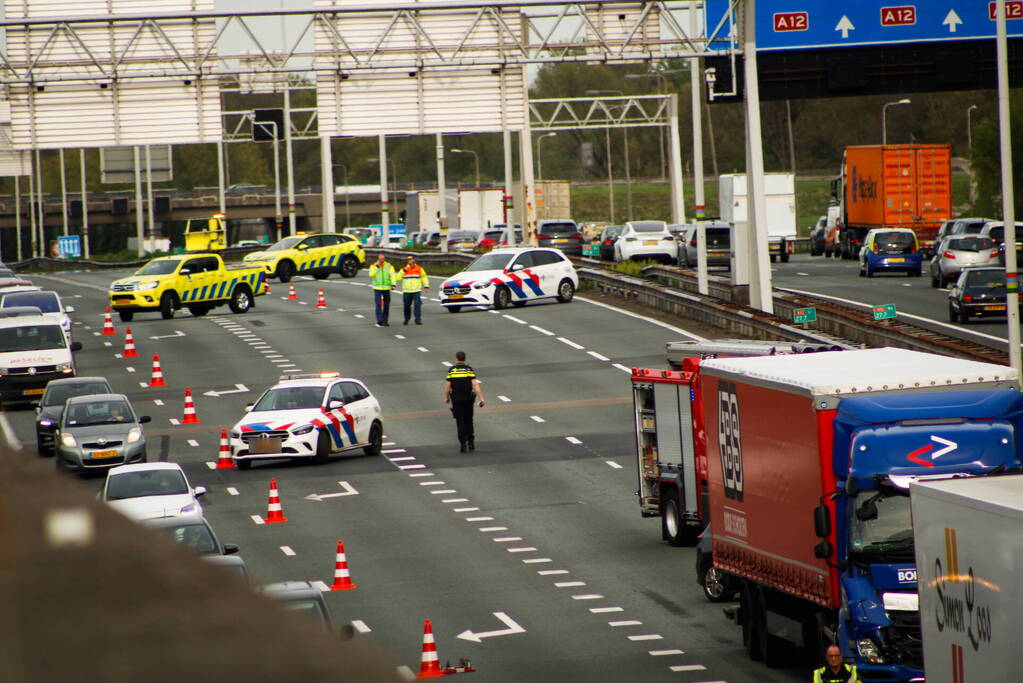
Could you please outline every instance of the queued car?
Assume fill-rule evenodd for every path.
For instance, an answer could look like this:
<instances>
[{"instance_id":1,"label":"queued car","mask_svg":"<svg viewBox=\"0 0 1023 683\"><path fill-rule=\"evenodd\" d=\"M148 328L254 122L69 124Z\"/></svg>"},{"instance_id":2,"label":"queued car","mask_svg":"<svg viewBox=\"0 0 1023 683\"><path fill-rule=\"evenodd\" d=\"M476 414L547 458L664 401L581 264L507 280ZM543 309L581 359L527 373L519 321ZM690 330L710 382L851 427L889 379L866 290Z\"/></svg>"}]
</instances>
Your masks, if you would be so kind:
<instances>
[{"instance_id":1,"label":"queued car","mask_svg":"<svg viewBox=\"0 0 1023 683\"><path fill-rule=\"evenodd\" d=\"M810 256L816 256L825 254L827 222L827 216L820 216L816 224L809 230L810 250Z\"/></svg>"},{"instance_id":2,"label":"queued car","mask_svg":"<svg viewBox=\"0 0 1023 683\"><path fill-rule=\"evenodd\" d=\"M221 542L206 519L200 516L170 517L162 517L143 520L142 525L162 532L191 552L199 556L220 555L232 555L238 553L239 547L235 544Z\"/></svg>"},{"instance_id":3,"label":"queued car","mask_svg":"<svg viewBox=\"0 0 1023 683\"><path fill-rule=\"evenodd\" d=\"M113 392L105 377L74 377L53 380L48 383L43 394L36 407L36 416L35 420L37 443L37 451L40 456L49 456L54 454L54 435L58 427L68 399L78 396L101 394L109 394Z\"/></svg>"},{"instance_id":4,"label":"queued car","mask_svg":"<svg viewBox=\"0 0 1023 683\"><path fill-rule=\"evenodd\" d=\"M538 246L558 248L566 254L581 256L583 248L584 238L580 229L575 221L568 219L544 219L537 222L536 238Z\"/></svg>"},{"instance_id":5,"label":"queued car","mask_svg":"<svg viewBox=\"0 0 1023 683\"><path fill-rule=\"evenodd\" d=\"M1003 221L987 221L977 234L982 236L990 237L997 247L998 251L998 264L1004 266L1005 260L1005 227ZM1023 242L1020 241L1023 236L1023 222L1016 222L1016 240L1017 263L1023 263Z\"/></svg>"},{"instance_id":6,"label":"queued car","mask_svg":"<svg viewBox=\"0 0 1023 683\"><path fill-rule=\"evenodd\" d=\"M977 234L990 219L979 217L962 217L954 220L948 230L947 235L951 235L956 234L962 235L967 234ZM944 223L938 231L945 227ZM943 238L946 235L939 235Z\"/></svg>"},{"instance_id":7,"label":"queued car","mask_svg":"<svg viewBox=\"0 0 1023 683\"><path fill-rule=\"evenodd\" d=\"M883 229L872 229L867 233L859 255L859 276L872 277L878 272L905 272L908 276L917 277L922 276L923 260L915 232L907 228L887 228Z\"/></svg>"},{"instance_id":8,"label":"queued car","mask_svg":"<svg viewBox=\"0 0 1023 683\"><path fill-rule=\"evenodd\" d=\"M240 580L245 584L249 584L252 581L244 559L237 555L203 555L202 560L219 567L229 574Z\"/></svg>"},{"instance_id":9,"label":"queued car","mask_svg":"<svg viewBox=\"0 0 1023 683\"><path fill-rule=\"evenodd\" d=\"M604 228L601 232L598 238L600 259L606 261L613 261L615 257L615 244L623 229L623 226L617 225L611 225Z\"/></svg>"},{"instance_id":10,"label":"queued car","mask_svg":"<svg viewBox=\"0 0 1023 683\"><path fill-rule=\"evenodd\" d=\"M308 581L285 581L265 585L257 589L264 595L281 603L287 610L296 612L306 615L322 627L324 631L329 632L333 631L332 618L322 592ZM342 634L350 637L352 631L346 630Z\"/></svg>"},{"instance_id":11,"label":"queued car","mask_svg":"<svg viewBox=\"0 0 1023 683\"><path fill-rule=\"evenodd\" d=\"M276 276L281 283L287 283L297 274L311 275L317 279L324 279L334 272L345 278L355 277L365 261L365 255L358 237L351 234L339 233L315 233L286 237L265 250L253 252L244 256L243 263L262 267L268 275Z\"/></svg>"},{"instance_id":12,"label":"queued car","mask_svg":"<svg viewBox=\"0 0 1023 683\"><path fill-rule=\"evenodd\" d=\"M123 465L109 469L101 493L101 499L113 508L130 519L141 521L157 518L189 516L202 516L203 512L198 498L206 493L205 486L192 487L179 464L167 462L155 462Z\"/></svg>"},{"instance_id":13,"label":"queued car","mask_svg":"<svg viewBox=\"0 0 1023 683\"><path fill-rule=\"evenodd\" d=\"M74 352L82 348L81 342L70 341L62 328L51 321L44 320L41 315L29 315L0 319L0 398L6 411L9 403L26 403L38 400L45 392L45 388L50 381L75 376Z\"/></svg>"},{"instance_id":14,"label":"queued car","mask_svg":"<svg viewBox=\"0 0 1023 683\"><path fill-rule=\"evenodd\" d=\"M459 273L446 280L441 287L441 303L449 312L456 313L468 306L492 306L499 311L511 305L520 306L531 300L554 298L562 304L571 301L578 286L578 276L572 263L560 250L525 247L496 249L480 256Z\"/></svg>"},{"instance_id":15,"label":"queued car","mask_svg":"<svg viewBox=\"0 0 1023 683\"><path fill-rule=\"evenodd\" d=\"M982 267L963 270L950 290L948 296L948 316L950 322L968 323L971 318L976 317L1005 316L1007 312L1007 293L1004 269L999 267Z\"/></svg>"},{"instance_id":16,"label":"queued car","mask_svg":"<svg viewBox=\"0 0 1023 683\"><path fill-rule=\"evenodd\" d=\"M292 459L308 459L318 463L326 462L331 454L361 449L368 457L378 455L382 450L383 427L382 412L378 401L360 380L344 377L335 371L322 373L285 376L262 394L256 402L246 407L246 414L230 429L229 440L232 457L239 469L248 469L255 460Z\"/></svg>"},{"instance_id":17,"label":"queued car","mask_svg":"<svg viewBox=\"0 0 1023 683\"><path fill-rule=\"evenodd\" d=\"M731 267L731 227L727 223L718 221L716 222L707 222L705 226L707 245L707 266L712 267L724 266ZM679 244L678 257L678 266L690 268L696 267L697 263L698 237L698 226L694 224L688 227Z\"/></svg>"},{"instance_id":18,"label":"queued car","mask_svg":"<svg viewBox=\"0 0 1023 683\"><path fill-rule=\"evenodd\" d=\"M60 297L55 291L24 291L0 294L0 308L29 307L37 308L43 314L44 318L60 325L70 339L72 335L72 322L68 314L74 312L74 307L64 305Z\"/></svg>"},{"instance_id":19,"label":"queued car","mask_svg":"<svg viewBox=\"0 0 1023 683\"><path fill-rule=\"evenodd\" d=\"M700 535L696 548L696 579L702 590L706 599L711 602L727 602L735 599L739 591L739 586L734 578L714 566L712 555L712 534L709 524Z\"/></svg>"},{"instance_id":20,"label":"queued car","mask_svg":"<svg viewBox=\"0 0 1023 683\"><path fill-rule=\"evenodd\" d=\"M486 252L495 248L509 246L509 233L507 228L503 227L496 227L482 232L476 244L475 250L481 252ZM520 227L517 225L514 232L515 244L520 246L523 242L523 233Z\"/></svg>"},{"instance_id":21,"label":"queued car","mask_svg":"<svg viewBox=\"0 0 1023 683\"><path fill-rule=\"evenodd\" d=\"M941 287L958 277L964 268L999 264L999 250L991 238L978 235L953 235L945 238L938 244L929 265L929 271L932 287Z\"/></svg>"},{"instance_id":22,"label":"queued car","mask_svg":"<svg viewBox=\"0 0 1023 683\"><path fill-rule=\"evenodd\" d=\"M474 249L479 238L479 232L468 230L449 230L446 235L448 249L469 252Z\"/></svg>"},{"instance_id":23,"label":"queued car","mask_svg":"<svg viewBox=\"0 0 1023 683\"><path fill-rule=\"evenodd\" d=\"M630 221L625 224L615 244L615 261L621 262L629 260L654 259L669 263L674 263L678 255L678 246L664 221Z\"/></svg>"},{"instance_id":24,"label":"queued car","mask_svg":"<svg viewBox=\"0 0 1023 683\"><path fill-rule=\"evenodd\" d=\"M59 424L55 447L55 460L57 469L69 469L83 471L108 469L118 465L134 462L147 462L146 439L141 425L150 421L149 416L137 416L126 396L112 393L78 396L68 399Z\"/></svg>"}]
</instances>

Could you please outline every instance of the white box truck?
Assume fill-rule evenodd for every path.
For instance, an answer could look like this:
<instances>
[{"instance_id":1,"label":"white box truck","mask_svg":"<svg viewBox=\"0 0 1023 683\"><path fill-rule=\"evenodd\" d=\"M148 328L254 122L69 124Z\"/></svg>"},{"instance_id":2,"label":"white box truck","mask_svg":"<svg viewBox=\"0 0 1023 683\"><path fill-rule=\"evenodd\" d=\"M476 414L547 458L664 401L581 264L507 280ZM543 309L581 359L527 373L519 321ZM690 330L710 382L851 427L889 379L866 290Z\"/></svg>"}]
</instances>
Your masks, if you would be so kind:
<instances>
[{"instance_id":1,"label":"white box truck","mask_svg":"<svg viewBox=\"0 0 1023 683\"><path fill-rule=\"evenodd\" d=\"M767 230L771 262L778 260L787 263L794 250L795 241L797 237L796 220L796 209L793 173L768 173L764 175L767 210ZM749 220L746 174L727 174L719 176L719 203L721 219L730 224L745 223Z\"/></svg>"},{"instance_id":2,"label":"white box truck","mask_svg":"<svg viewBox=\"0 0 1023 683\"><path fill-rule=\"evenodd\" d=\"M458 196L459 204L458 208L459 228L463 230L479 232L498 224L506 223L503 198L504 194L503 189L497 189L463 189L459 191Z\"/></svg>"},{"instance_id":3,"label":"white box truck","mask_svg":"<svg viewBox=\"0 0 1023 683\"><path fill-rule=\"evenodd\" d=\"M1019 578L1023 565L1023 475L1006 475L911 483L910 488L926 679L927 683L964 683L1023 680L1023 658L1017 649L1023 625L1023 581Z\"/></svg>"}]
</instances>

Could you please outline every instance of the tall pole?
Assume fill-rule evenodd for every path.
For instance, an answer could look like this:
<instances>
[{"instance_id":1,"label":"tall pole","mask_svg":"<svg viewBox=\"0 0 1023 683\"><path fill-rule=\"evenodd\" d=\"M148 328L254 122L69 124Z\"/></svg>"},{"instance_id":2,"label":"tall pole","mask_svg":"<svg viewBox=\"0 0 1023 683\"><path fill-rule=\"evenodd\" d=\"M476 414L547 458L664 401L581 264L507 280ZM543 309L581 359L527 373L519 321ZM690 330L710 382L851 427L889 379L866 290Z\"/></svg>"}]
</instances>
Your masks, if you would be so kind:
<instances>
[{"instance_id":1,"label":"tall pole","mask_svg":"<svg viewBox=\"0 0 1023 683\"><path fill-rule=\"evenodd\" d=\"M378 136L378 149L380 194L381 210L381 224L382 228L381 241L382 246L386 246L389 233L389 203L386 140L385 135L381 133Z\"/></svg>"},{"instance_id":2,"label":"tall pole","mask_svg":"<svg viewBox=\"0 0 1023 683\"><path fill-rule=\"evenodd\" d=\"M684 199L683 178L681 156L681 137L678 124L679 112L678 95L674 93L669 96L668 116L669 132L669 173L671 192L672 223L677 224L685 223L686 218Z\"/></svg>"},{"instance_id":3,"label":"tall pole","mask_svg":"<svg viewBox=\"0 0 1023 683\"><path fill-rule=\"evenodd\" d=\"M512 188L514 183L513 172L512 140L511 130L505 125L502 135L503 140L505 184L504 197L504 220L508 235L507 242L509 246L516 247L516 238L514 226L514 220L512 212Z\"/></svg>"},{"instance_id":4,"label":"tall pole","mask_svg":"<svg viewBox=\"0 0 1023 683\"><path fill-rule=\"evenodd\" d=\"M286 76L284 95L284 112L285 146L287 181L288 215L289 227L289 235L294 235L297 231L296 226L297 222L295 198L293 153L292 144L290 97L290 82Z\"/></svg>"},{"instance_id":5,"label":"tall pole","mask_svg":"<svg viewBox=\"0 0 1023 683\"><path fill-rule=\"evenodd\" d=\"M773 313L773 301L769 260L766 219L766 198L764 184L764 167L756 45L755 0L747 0L745 5L744 70L746 93L746 115L748 151L747 169L748 229L751 240L750 263L750 305L767 313Z\"/></svg>"},{"instance_id":6,"label":"tall pole","mask_svg":"<svg viewBox=\"0 0 1023 683\"><path fill-rule=\"evenodd\" d=\"M14 179L15 211L16 242L17 258L19 262L23 260L22 251L21 218L21 205L20 182L20 177L16 175Z\"/></svg>"},{"instance_id":7,"label":"tall pole","mask_svg":"<svg viewBox=\"0 0 1023 683\"><path fill-rule=\"evenodd\" d=\"M702 104L706 110L707 118L707 125L708 141L711 153L712 177L716 179L719 177L718 159L717 157L713 121L710 105L706 101Z\"/></svg>"},{"instance_id":8,"label":"tall pole","mask_svg":"<svg viewBox=\"0 0 1023 683\"><path fill-rule=\"evenodd\" d=\"M447 237L444 233L447 228L447 207L445 167L445 151L441 133L436 133L435 140L436 162L437 170L439 202L438 217L438 229L441 233L440 239L441 253L448 253L448 242Z\"/></svg>"},{"instance_id":9,"label":"tall pole","mask_svg":"<svg viewBox=\"0 0 1023 683\"><path fill-rule=\"evenodd\" d=\"M81 147L79 156L80 174L80 189L82 209L82 230L83 254L86 259L90 259L89 232L88 205L86 179L86 172L85 149Z\"/></svg>"},{"instance_id":10,"label":"tall pole","mask_svg":"<svg viewBox=\"0 0 1023 683\"><path fill-rule=\"evenodd\" d=\"M30 167L29 180L29 200L28 209L30 228L30 256L37 256L37 250L36 210L34 205L35 201L34 176L34 164L32 152L29 152Z\"/></svg>"},{"instance_id":11,"label":"tall pole","mask_svg":"<svg viewBox=\"0 0 1023 683\"><path fill-rule=\"evenodd\" d=\"M146 204L148 219L148 232L150 245L149 252L155 252L155 241L156 237L155 232L154 202L153 193L152 168L151 149L150 145L145 145L146 180L147 192Z\"/></svg>"},{"instance_id":12,"label":"tall pole","mask_svg":"<svg viewBox=\"0 0 1023 683\"><path fill-rule=\"evenodd\" d=\"M968 154L972 160L972 111L976 109L978 105L970 105L967 110L967 124L968 146Z\"/></svg>"},{"instance_id":13,"label":"tall pole","mask_svg":"<svg viewBox=\"0 0 1023 683\"><path fill-rule=\"evenodd\" d=\"M270 122L273 126L273 140L272 145L274 161L275 197L275 218L277 233L276 238L279 239L283 237L283 222L281 196L280 167L279 140L280 132L275 122Z\"/></svg>"},{"instance_id":14,"label":"tall pole","mask_svg":"<svg viewBox=\"0 0 1023 683\"><path fill-rule=\"evenodd\" d=\"M321 155L321 183L322 215L323 231L331 233L336 232L335 208L334 202L335 192L333 177L333 170L331 140L329 135L320 136Z\"/></svg>"},{"instance_id":15,"label":"tall pole","mask_svg":"<svg viewBox=\"0 0 1023 683\"><path fill-rule=\"evenodd\" d=\"M532 137L529 107L524 107L523 119L519 142L520 156L520 168L523 204L523 233L524 243L533 246L537 244L536 232L537 226L537 213L534 174L531 143ZM524 85L524 98L528 100L528 86Z\"/></svg>"},{"instance_id":16,"label":"tall pole","mask_svg":"<svg viewBox=\"0 0 1023 683\"><path fill-rule=\"evenodd\" d=\"M690 76L692 121L695 219L697 226L697 276L698 292L703 295L709 294L706 251L706 229L703 220L705 213L705 200L702 121L702 88L699 59L690 59ZM690 35L696 37L700 35L700 24L698 13L690 10Z\"/></svg>"},{"instance_id":17,"label":"tall pole","mask_svg":"<svg viewBox=\"0 0 1023 683\"><path fill-rule=\"evenodd\" d=\"M69 234L68 217L66 182L66 177L65 154L62 147L59 151L60 181L61 189L62 228L64 237Z\"/></svg>"},{"instance_id":18,"label":"tall pole","mask_svg":"<svg viewBox=\"0 0 1023 683\"><path fill-rule=\"evenodd\" d=\"M614 225L615 221L614 190L613 183L613 164L610 131L610 126L605 127L606 158L608 173L609 209L610 221Z\"/></svg>"},{"instance_id":19,"label":"tall pole","mask_svg":"<svg viewBox=\"0 0 1023 683\"><path fill-rule=\"evenodd\" d=\"M1006 12L1005 0L997 0L996 14L997 34L996 41L1001 169L1001 180L1003 211L1007 300L1007 314L1010 366L1018 371L1023 367L1021 363L1019 301L1017 266L1016 236L1009 99L1009 83L1007 57Z\"/></svg>"},{"instance_id":20,"label":"tall pole","mask_svg":"<svg viewBox=\"0 0 1023 683\"><path fill-rule=\"evenodd\" d=\"M624 157L627 195L627 214L630 221L633 219L633 206L631 180L631 174L629 154L629 149L628 128L623 128L624 148Z\"/></svg>"},{"instance_id":21,"label":"tall pole","mask_svg":"<svg viewBox=\"0 0 1023 683\"><path fill-rule=\"evenodd\" d=\"M38 256L42 257L46 255L45 213L41 158L40 150L35 149L35 172L36 176L35 183L37 200L35 209L38 213L37 226L39 234L38 241Z\"/></svg>"},{"instance_id":22,"label":"tall pole","mask_svg":"<svg viewBox=\"0 0 1023 683\"><path fill-rule=\"evenodd\" d=\"M796 173L796 161L795 150L792 121L791 104L789 99L786 99L786 107L787 127L791 172L794 177Z\"/></svg>"},{"instance_id":23,"label":"tall pole","mask_svg":"<svg viewBox=\"0 0 1023 683\"><path fill-rule=\"evenodd\" d=\"M137 255L141 258L145 254L144 245L144 228L143 209L142 180L140 154L138 145L132 147L133 153L135 188L136 237L137 243Z\"/></svg>"},{"instance_id":24,"label":"tall pole","mask_svg":"<svg viewBox=\"0 0 1023 683\"><path fill-rule=\"evenodd\" d=\"M222 215L226 213L225 178L225 171L224 144L223 140L218 140L216 144L217 156L218 186L218 201L219 211Z\"/></svg>"}]
</instances>

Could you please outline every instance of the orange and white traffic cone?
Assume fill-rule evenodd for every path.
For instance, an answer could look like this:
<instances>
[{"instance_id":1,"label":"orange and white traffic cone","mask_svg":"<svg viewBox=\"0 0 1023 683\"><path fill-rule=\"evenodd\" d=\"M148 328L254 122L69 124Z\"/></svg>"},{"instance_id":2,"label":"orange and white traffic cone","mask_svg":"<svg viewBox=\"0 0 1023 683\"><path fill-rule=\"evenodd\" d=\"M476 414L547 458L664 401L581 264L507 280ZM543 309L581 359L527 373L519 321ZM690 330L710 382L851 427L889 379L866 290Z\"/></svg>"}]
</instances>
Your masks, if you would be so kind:
<instances>
[{"instance_id":1,"label":"orange and white traffic cone","mask_svg":"<svg viewBox=\"0 0 1023 683\"><path fill-rule=\"evenodd\" d=\"M326 308L327 306L325 300L324 293L321 287L318 292L318 297L316 305L316 308Z\"/></svg>"},{"instance_id":2,"label":"orange and white traffic cone","mask_svg":"<svg viewBox=\"0 0 1023 683\"><path fill-rule=\"evenodd\" d=\"M296 293L294 284L292 282L289 286L289 294L286 300L297 300L298 298Z\"/></svg>"},{"instance_id":3,"label":"orange and white traffic cone","mask_svg":"<svg viewBox=\"0 0 1023 683\"><path fill-rule=\"evenodd\" d=\"M103 326L101 334L104 335L112 335L116 334L116 330L114 329L111 316L110 308L108 305L105 310Z\"/></svg>"},{"instance_id":4,"label":"orange and white traffic cone","mask_svg":"<svg viewBox=\"0 0 1023 683\"><path fill-rule=\"evenodd\" d=\"M222 429L219 448L218 459L215 469L227 469L236 468L231 455L228 439L227 429Z\"/></svg>"},{"instance_id":5,"label":"orange and white traffic cone","mask_svg":"<svg viewBox=\"0 0 1023 683\"><path fill-rule=\"evenodd\" d=\"M270 484L268 506L267 515L263 522L267 523L288 522L283 513L275 478L272 478Z\"/></svg>"},{"instance_id":6,"label":"orange and white traffic cone","mask_svg":"<svg viewBox=\"0 0 1023 683\"><path fill-rule=\"evenodd\" d=\"M423 678L440 677L446 675L440 666L439 659L430 620L428 619L424 621L424 629L420 670L416 678Z\"/></svg>"},{"instance_id":7,"label":"orange and white traffic cone","mask_svg":"<svg viewBox=\"0 0 1023 683\"><path fill-rule=\"evenodd\" d=\"M266 289L265 293L267 294L271 294L271 287L269 281L270 280L265 280Z\"/></svg>"},{"instance_id":8,"label":"orange and white traffic cone","mask_svg":"<svg viewBox=\"0 0 1023 683\"><path fill-rule=\"evenodd\" d=\"M339 540L337 544L336 559L336 565L333 584L331 587L331 591L355 589L356 585L351 580L345 554L343 541Z\"/></svg>"},{"instance_id":9,"label":"orange and white traffic cone","mask_svg":"<svg viewBox=\"0 0 1023 683\"><path fill-rule=\"evenodd\" d=\"M190 388L186 388L185 392L184 413L180 424L197 424L202 422L197 416L192 395Z\"/></svg>"},{"instance_id":10,"label":"orange and white traffic cone","mask_svg":"<svg viewBox=\"0 0 1023 683\"><path fill-rule=\"evenodd\" d=\"M126 330L124 350L122 356L124 358L135 357L139 356L135 346L132 332L129 326Z\"/></svg>"},{"instance_id":11,"label":"orange and white traffic cone","mask_svg":"<svg viewBox=\"0 0 1023 683\"><path fill-rule=\"evenodd\" d=\"M151 380L149 384L150 387L158 387L167 386L163 376L158 354L154 353Z\"/></svg>"}]
</instances>

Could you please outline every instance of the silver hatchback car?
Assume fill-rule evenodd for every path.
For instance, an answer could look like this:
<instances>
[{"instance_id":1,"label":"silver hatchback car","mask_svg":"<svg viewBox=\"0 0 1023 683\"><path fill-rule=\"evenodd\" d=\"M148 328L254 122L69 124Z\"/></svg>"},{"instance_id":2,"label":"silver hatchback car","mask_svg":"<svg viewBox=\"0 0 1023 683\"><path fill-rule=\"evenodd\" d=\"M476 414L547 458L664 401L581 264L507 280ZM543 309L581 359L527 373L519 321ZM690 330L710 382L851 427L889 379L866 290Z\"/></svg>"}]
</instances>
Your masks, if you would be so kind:
<instances>
[{"instance_id":1,"label":"silver hatchback car","mask_svg":"<svg viewBox=\"0 0 1023 683\"><path fill-rule=\"evenodd\" d=\"M942 287L952 280L956 279L962 270L968 267L999 265L999 246L989 237L970 235L953 234L944 238L938 245L929 265L932 287Z\"/></svg>"},{"instance_id":2,"label":"silver hatchback car","mask_svg":"<svg viewBox=\"0 0 1023 683\"><path fill-rule=\"evenodd\" d=\"M141 425L150 421L150 416L137 416L128 399L123 394L98 394L73 397L67 400L55 438L56 467L83 471L94 470L104 470L117 465L146 461L146 441Z\"/></svg>"}]
</instances>

